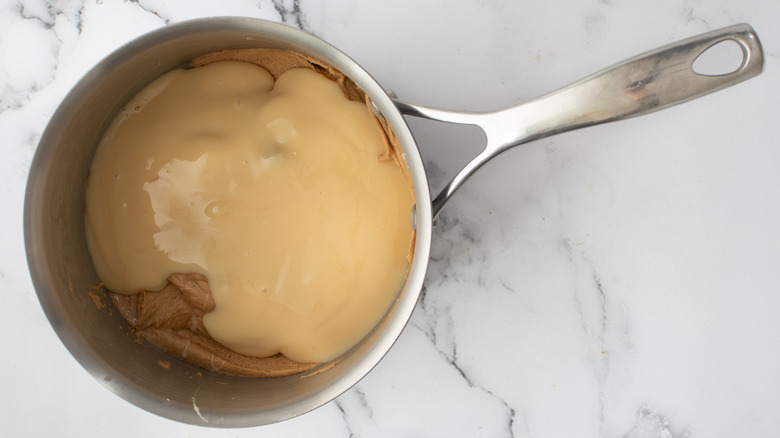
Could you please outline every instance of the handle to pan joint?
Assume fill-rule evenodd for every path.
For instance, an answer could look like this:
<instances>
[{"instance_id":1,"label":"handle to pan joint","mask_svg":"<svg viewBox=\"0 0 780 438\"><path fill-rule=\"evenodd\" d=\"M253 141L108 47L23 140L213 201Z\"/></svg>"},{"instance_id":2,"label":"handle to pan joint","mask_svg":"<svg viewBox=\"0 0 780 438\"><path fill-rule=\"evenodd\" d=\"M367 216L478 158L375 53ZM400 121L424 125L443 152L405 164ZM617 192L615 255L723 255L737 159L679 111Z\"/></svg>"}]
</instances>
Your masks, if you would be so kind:
<instances>
[{"instance_id":1,"label":"handle to pan joint","mask_svg":"<svg viewBox=\"0 0 780 438\"><path fill-rule=\"evenodd\" d=\"M567 131L651 113L733 85L758 75L763 71L764 57L758 37L752 27L746 24L738 24L679 41L621 62L563 88L523 104L494 112L474 113L450 111L414 105L394 98L397 108L406 115L453 123L477 125L485 132L487 139L485 149L462 169L432 201L432 213L435 218L444 205L467 178L486 162L508 148ZM742 62L733 72L717 75L708 75L694 72L693 62L707 50L724 41L733 41L741 48Z\"/></svg>"}]
</instances>

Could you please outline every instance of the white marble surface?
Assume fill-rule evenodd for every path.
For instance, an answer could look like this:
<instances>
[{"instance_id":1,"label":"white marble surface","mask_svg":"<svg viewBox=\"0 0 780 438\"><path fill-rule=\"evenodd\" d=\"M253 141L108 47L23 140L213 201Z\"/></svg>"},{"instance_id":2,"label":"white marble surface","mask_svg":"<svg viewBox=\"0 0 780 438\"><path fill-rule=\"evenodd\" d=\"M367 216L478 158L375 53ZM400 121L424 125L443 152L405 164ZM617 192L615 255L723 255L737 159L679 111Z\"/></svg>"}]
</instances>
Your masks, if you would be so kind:
<instances>
[{"instance_id":1,"label":"white marble surface","mask_svg":"<svg viewBox=\"0 0 780 438\"><path fill-rule=\"evenodd\" d=\"M1 0L0 5L0 129L4 159L0 161L0 195L3 244L0 248L0 319L4 335L0 339L0 436L111 436L598 437L771 437L780 435L780 232L780 124L777 117L780 98L780 3L773 0L739 2L727 0L587 1L315 1L77 1ZM242 15L280 21L307 30L345 51L372 73L382 85L410 101L457 110L492 110L528 100L632 55L692 35L739 22L752 23L762 40L767 57L763 75L728 90L649 116L554 137L508 151L478 172L447 206L435 231L427 285L412 320L385 360L353 389L316 411L273 426L223 431L179 424L149 414L116 397L80 368L60 343L41 310L27 273L22 236L22 206L28 168L45 124L66 92L91 66L121 44L145 32L184 19L213 15ZM448 126L413 123L436 188L475 150L472 137Z\"/></svg>"}]
</instances>

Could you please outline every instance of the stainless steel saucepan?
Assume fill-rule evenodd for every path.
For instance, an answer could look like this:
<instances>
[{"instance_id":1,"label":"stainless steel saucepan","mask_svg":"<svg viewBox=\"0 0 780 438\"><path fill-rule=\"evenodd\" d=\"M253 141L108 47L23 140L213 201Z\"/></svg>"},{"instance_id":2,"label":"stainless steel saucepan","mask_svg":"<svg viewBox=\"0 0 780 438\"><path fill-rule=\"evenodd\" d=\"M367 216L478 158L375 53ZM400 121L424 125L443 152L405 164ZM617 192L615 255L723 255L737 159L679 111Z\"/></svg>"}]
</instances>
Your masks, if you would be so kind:
<instances>
[{"instance_id":1,"label":"stainless steel saucepan","mask_svg":"<svg viewBox=\"0 0 780 438\"><path fill-rule=\"evenodd\" d=\"M282 25L249 18L208 18L179 23L155 31L125 45L95 66L69 93L52 118L40 142L30 169L24 212L25 243L31 277L42 306L55 331L77 361L103 385L137 407L180 422L217 427L243 427L273 423L299 415L327 403L354 385L380 361L401 333L416 304L428 265L433 219L461 184L485 162L508 148L561 132L649 113L734 84L759 74L763 67L762 47L749 25L737 25L682 41L628 60L553 93L513 108L487 113L461 113L421 107L396 100L353 60L318 38ZM106 127L124 104L152 80L200 55L224 49L265 47L296 51L335 67L362 88L397 136L412 180L416 206L413 215L417 239L409 275L395 303L371 333L334 363L323 365L322 372L278 378L252 379L223 376L175 360L165 369L157 363L170 358L152 346L135 342L121 316L95 304L110 304L102 291L92 290L98 280L87 250L84 227L84 189L92 157ZM486 133L487 147L431 201L425 169L413 137L404 120L404 114L451 122L479 125ZM722 41L732 41L742 49L742 62L733 72L716 76L696 74L691 65L705 50Z\"/></svg>"}]
</instances>

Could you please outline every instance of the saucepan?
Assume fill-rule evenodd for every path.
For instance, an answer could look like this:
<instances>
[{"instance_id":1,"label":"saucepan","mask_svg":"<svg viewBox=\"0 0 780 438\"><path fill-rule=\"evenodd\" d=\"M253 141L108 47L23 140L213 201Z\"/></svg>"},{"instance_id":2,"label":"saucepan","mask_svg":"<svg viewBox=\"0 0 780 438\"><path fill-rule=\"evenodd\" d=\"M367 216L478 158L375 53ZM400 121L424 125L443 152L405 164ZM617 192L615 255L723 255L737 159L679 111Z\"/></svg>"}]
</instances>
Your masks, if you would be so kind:
<instances>
[{"instance_id":1,"label":"saucepan","mask_svg":"<svg viewBox=\"0 0 780 438\"><path fill-rule=\"evenodd\" d=\"M744 23L675 43L620 63L555 92L516 107L488 113L466 113L427 108L400 101L389 93L352 59L316 37L283 25L254 19L233 17L200 19L167 26L132 41L101 61L71 90L53 116L40 141L30 169L24 212L25 241L31 278L44 311L53 328L74 358L100 383L130 403L155 414L180 422L217 427L248 427L281 421L320 407L353 386L379 362L400 335L417 302L426 274L434 219L462 183L485 162L510 147L566 131L648 113L721 89L759 74L763 68L763 54L756 33ZM273 378L239 378L213 373L171 358L147 343L138 342L102 290L94 286L99 282L87 249L84 227L85 186L92 157L105 129L123 105L153 79L203 54L229 49L260 47L290 50L312 57L341 71L366 93L376 113L385 119L397 137L412 183L417 207L410 213L416 230L416 244L407 279L395 302L377 325L364 339L332 363L301 375ZM431 197L423 161L403 115L480 126L487 137L486 148L461 170L435 198ZM697 74L692 67L700 55L723 40L733 42L741 49L742 59L734 71L716 75Z\"/></svg>"}]
</instances>

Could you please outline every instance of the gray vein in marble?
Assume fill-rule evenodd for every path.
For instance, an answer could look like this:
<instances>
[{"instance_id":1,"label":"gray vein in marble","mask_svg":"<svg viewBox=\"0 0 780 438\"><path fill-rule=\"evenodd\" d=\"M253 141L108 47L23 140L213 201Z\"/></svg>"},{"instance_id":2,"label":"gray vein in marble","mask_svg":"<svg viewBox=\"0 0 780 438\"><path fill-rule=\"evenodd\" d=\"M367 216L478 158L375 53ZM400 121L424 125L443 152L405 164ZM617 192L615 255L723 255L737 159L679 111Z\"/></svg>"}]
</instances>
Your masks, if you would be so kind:
<instances>
[{"instance_id":1,"label":"gray vein in marble","mask_svg":"<svg viewBox=\"0 0 780 438\"><path fill-rule=\"evenodd\" d=\"M52 32L57 39L57 43L53 54L54 58L59 58L59 53L62 48L62 40L55 28L57 24L58 17L63 16L69 22L81 33L82 29L81 12L83 8L83 3L77 8L69 7L75 2L36 2L32 0L25 0L16 3L13 9L22 20L34 22L46 32ZM50 84L55 79L56 68L50 72L43 82L31 84L29 88L15 88L10 84L6 84L5 90L0 96L0 114L9 109L19 109L29 100L30 95L41 90Z\"/></svg>"},{"instance_id":2,"label":"gray vein in marble","mask_svg":"<svg viewBox=\"0 0 780 438\"><path fill-rule=\"evenodd\" d=\"M426 285L458 284L464 283L461 270L453 265L453 259L458 259L458 264L465 265L483 264L486 254L468 250L472 247L477 249L479 245L478 233L470 227L463 224L459 218L448 214L445 210L439 216L440 220L435 229L428 273L426 280ZM450 338L442 338L436 336L439 329L444 333L451 333L454 325L450 315L452 304L437 302L438 306L431 305L427 287L423 287L418 303L420 308L426 316L427 327L419 327L438 350L449 361L453 361L453 356L444 352L454 348ZM480 289L484 289L485 281L478 276L477 283ZM450 344L445 347L444 343Z\"/></svg>"},{"instance_id":3,"label":"gray vein in marble","mask_svg":"<svg viewBox=\"0 0 780 438\"><path fill-rule=\"evenodd\" d=\"M478 382L463 368L459 361L458 356L457 343L453 340L450 353L441 347L437 341L437 331L434 327L438 323L431 323L431 319L440 319L441 315L435 316L426 312L426 326L422 327L419 324L413 323L409 325L419 330L429 339L439 355L451 368L455 370L468 387L485 393L505 407L507 411L507 420L506 429L509 437L515 438L514 429L517 426L527 433L528 429L527 419L523 416L504 399ZM446 333L451 335L452 331L452 320L447 316L448 321ZM437 314L441 313L442 309L438 309L433 313ZM421 300L420 307L424 308L425 306ZM443 313L449 314L448 310L444 310Z\"/></svg>"},{"instance_id":4,"label":"gray vein in marble","mask_svg":"<svg viewBox=\"0 0 780 438\"><path fill-rule=\"evenodd\" d=\"M352 391L357 397L358 400L361 407L363 407L366 412L368 418L373 418L374 414L372 409L369 404L365 392L358 387L354 387Z\"/></svg>"},{"instance_id":5,"label":"gray vein in marble","mask_svg":"<svg viewBox=\"0 0 780 438\"><path fill-rule=\"evenodd\" d=\"M369 420L372 425L376 427L376 421L374 416L374 412L370 404L366 393L359 384L358 384L334 400L334 403L341 414L342 419L350 437L361 436L355 431L364 429L365 424L361 424L361 421Z\"/></svg>"},{"instance_id":6,"label":"gray vein in marble","mask_svg":"<svg viewBox=\"0 0 780 438\"><path fill-rule=\"evenodd\" d=\"M686 1L684 5L681 8L677 18L677 21L672 28L672 36L671 40L676 40L680 38L677 36L679 27L685 28L692 23L698 23L702 25L704 29L710 30L714 28L709 22L709 21L699 14L696 3L692 4Z\"/></svg>"},{"instance_id":7,"label":"gray vein in marble","mask_svg":"<svg viewBox=\"0 0 780 438\"><path fill-rule=\"evenodd\" d=\"M636 425L622 438L687 438L691 436L690 432L686 430L676 433L672 429L668 420L663 416L658 413L651 410L645 405L638 410Z\"/></svg>"},{"instance_id":8,"label":"gray vein in marble","mask_svg":"<svg viewBox=\"0 0 780 438\"><path fill-rule=\"evenodd\" d=\"M451 269L450 261L448 256L450 250L455 246L452 240L446 239L441 235L458 225L459 221L457 217L452 217L444 210L439 216L439 220L435 229L434 227L434 233L432 249L430 257L430 261L436 263L444 262L445 266L441 269L438 269L440 276ZM427 280L433 280L430 268ZM441 247L446 243L447 249ZM431 263L429 263L429 268L431 267ZM439 278L434 280L440 281Z\"/></svg>"},{"instance_id":9,"label":"gray vein in marble","mask_svg":"<svg viewBox=\"0 0 780 438\"><path fill-rule=\"evenodd\" d=\"M468 373L464 369L459 362L457 350L457 342L454 340L450 358L447 352L441 349L436 348L440 355L451 367L457 371L468 387L476 389L485 393L503 405L507 411L507 421L506 428L509 437L514 437L514 429L518 412L505 400L489 389L480 384ZM524 418L522 425L527 429L527 425Z\"/></svg>"},{"instance_id":10,"label":"gray vein in marble","mask_svg":"<svg viewBox=\"0 0 780 438\"><path fill-rule=\"evenodd\" d=\"M605 394L607 381L610 373L610 350L605 338L609 323L607 313L607 296L604 290L603 282L597 272L595 267L585 254L576 254L577 244L566 238L564 245L568 252L569 258L577 270L582 265L582 269L586 269L591 280L590 284L584 288L580 287L580 281L574 289L574 298L577 305L581 325L588 338L589 360L593 368L595 378L598 386L599 412L600 433L604 433L605 423ZM589 320L588 316L594 316L598 321L598 325L594 326ZM589 340L595 337L595 343ZM589 302L597 305L588 306Z\"/></svg>"},{"instance_id":11,"label":"gray vein in marble","mask_svg":"<svg viewBox=\"0 0 780 438\"><path fill-rule=\"evenodd\" d=\"M171 21L170 18L162 16L155 10L146 6L141 0L130 0L130 3L136 4L136 5L149 14L153 15L159 19L165 24L170 24ZM99 1L98 3L103 3Z\"/></svg>"},{"instance_id":12,"label":"gray vein in marble","mask_svg":"<svg viewBox=\"0 0 780 438\"><path fill-rule=\"evenodd\" d=\"M443 303L430 295L428 289L424 287L417 306L424 316L422 325L413 321L411 325L421 331L431 343L440 356L451 368L455 370L468 387L485 393L505 407L506 411L506 429L509 437L515 437L514 431L517 427L527 432L528 426L523 416L503 398L490 389L484 386L468 372L459 359L457 341L453 333L455 323L451 317L452 302ZM438 284L453 284L464 283L457 274L458 270L454 265L453 258L464 258L456 263L466 265L483 265L487 255L480 251L471 251L470 248L479 248L480 244L479 234L473 227L444 212L440 215L441 221L435 232L434 241L435 250L432 251L431 260L435 265L434 269L430 269L426 283L434 282ZM475 290L470 293L484 292L487 286L483 275L479 274L477 278ZM512 291L511 287L504 282L505 289Z\"/></svg>"},{"instance_id":13,"label":"gray vein in marble","mask_svg":"<svg viewBox=\"0 0 780 438\"><path fill-rule=\"evenodd\" d=\"M35 8L35 0L20 0L17 4L18 11L21 16L26 19L32 19L40 21L47 29L54 27L58 16L63 16L77 28L81 34L82 26L81 14L84 8L84 2L64 1L59 1L43 2L43 8ZM35 11L37 9L45 9L46 16Z\"/></svg>"},{"instance_id":14,"label":"gray vein in marble","mask_svg":"<svg viewBox=\"0 0 780 438\"><path fill-rule=\"evenodd\" d=\"M494 392L475 382L464 370L459 364L458 359L457 344L453 345L452 359L447 359L448 364L452 366L457 371L467 384L469 387L481 390L500 402L509 412L507 428L510 437L514 437L514 426L515 424L517 411L502 398L494 393ZM440 354L446 359L446 354L440 350Z\"/></svg>"},{"instance_id":15,"label":"gray vein in marble","mask_svg":"<svg viewBox=\"0 0 780 438\"><path fill-rule=\"evenodd\" d=\"M453 356L445 353L447 349L440 344L448 340L440 338L437 334L440 329L445 333L451 333L454 323L450 315L451 306L448 305L444 307L434 308L428 304L428 299L427 288L424 288L418 303L420 308L425 316L425 325L421 326L415 323L411 323L424 333L426 337L449 364L453 362ZM454 345L448 345L450 351L455 349Z\"/></svg>"},{"instance_id":16,"label":"gray vein in marble","mask_svg":"<svg viewBox=\"0 0 780 438\"><path fill-rule=\"evenodd\" d=\"M334 404L340 412L345 428L346 428L350 438L355 437L355 434L351 428L349 419L350 415L348 414L347 410L344 405L340 398L334 399ZM355 391L354 387L352 391Z\"/></svg>"},{"instance_id":17,"label":"gray vein in marble","mask_svg":"<svg viewBox=\"0 0 780 438\"><path fill-rule=\"evenodd\" d=\"M680 20L686 25L687 25L693 22L699 22L709 29L711 26L709 22L705 19L697 14L694 8L689 6L684 8L681 12L680 16Z\"/></svg>"},{"instance_id":18,"label":"gray vein in marble","mask_svg":"<svg viewBox=\"0 0 780 438\"><path fill-rule=\"evenodd\" d=\"M457 213L451 214L445 209L439 215L439 221L433 232L432 243L428 275L426 279L426 283L433 281L440 283L445 279L453 279L457 282L463 282L459 275L459 270L453 265L453 260L463 257L463 260L459 260L459 264L468 265L484 262L486 255L480 251L471 251L472 248L480 248L480 232L471 225L464 222Z\"/></svg>"},{"instance_id":19,"label":"gray vein in marble","mask_svg":"<svg viewBox=\"0 0 780 438\"><path fill-rule=\"evenodd\" d=\"M273 0L272 3L274 8L279 15L283 23L305 31L309 33L314 34L306 22L305 15L302 10L300 4L300 0Z\"/></svg>"}]
</instances>

